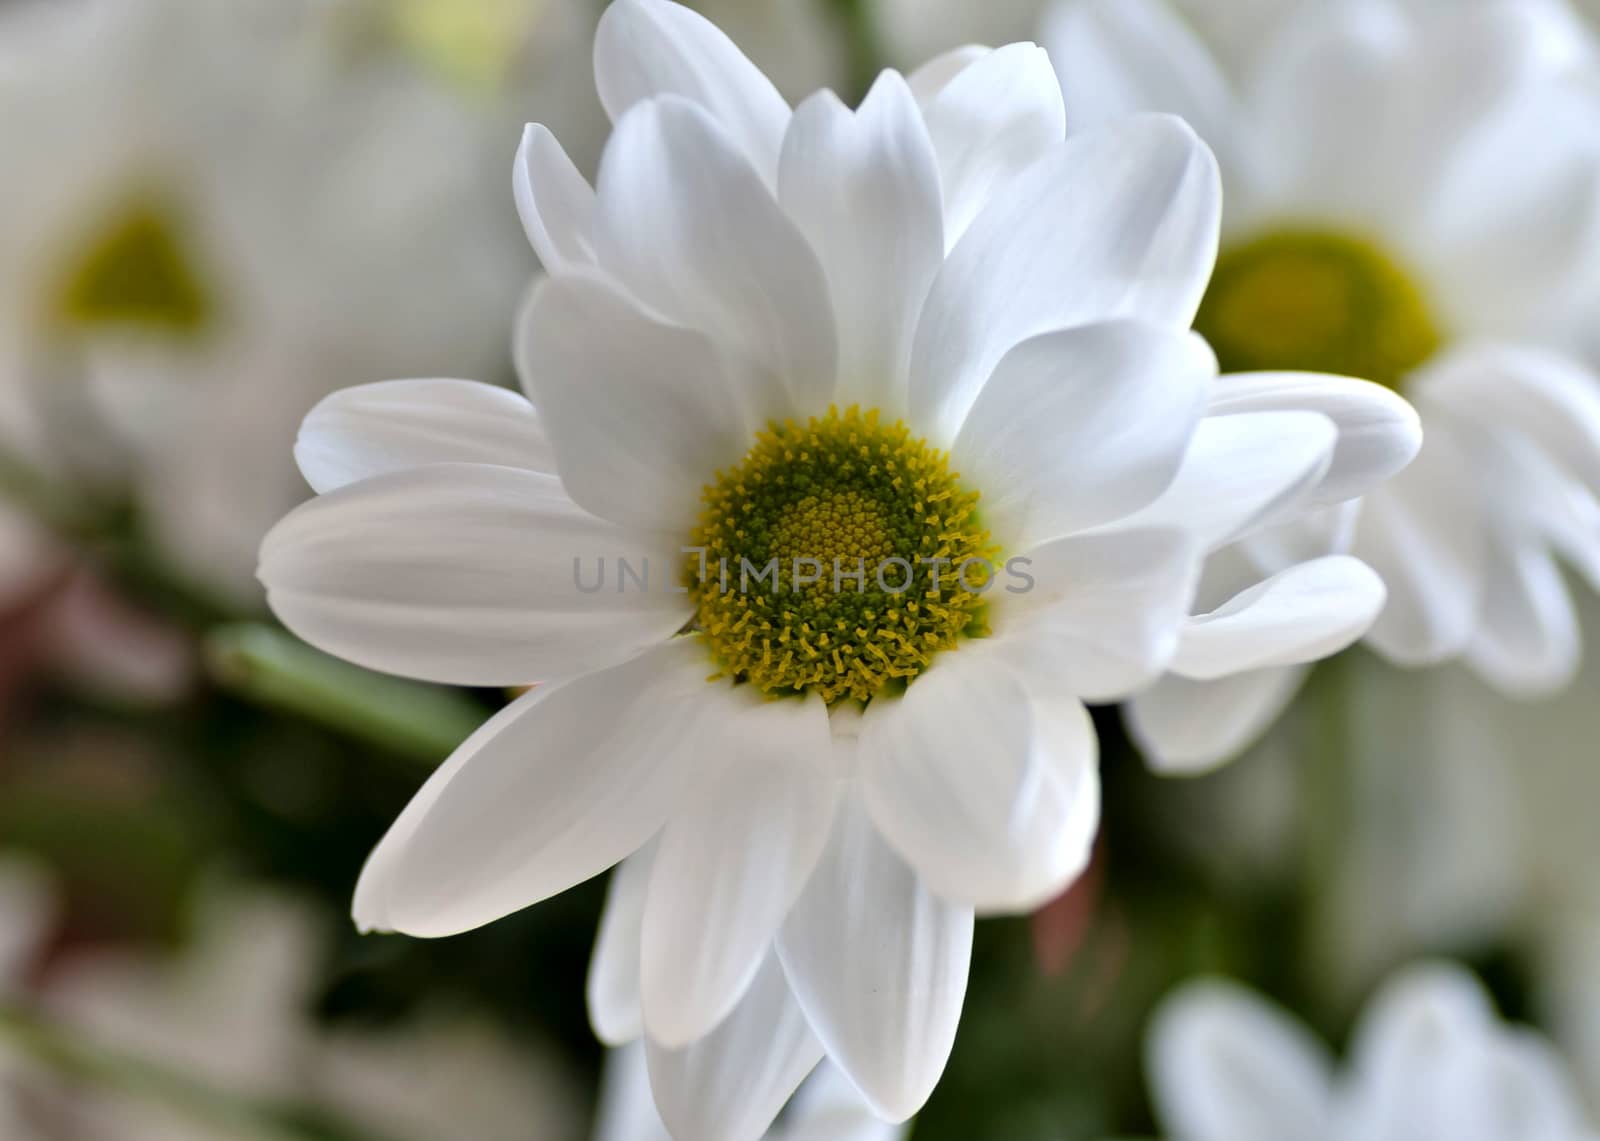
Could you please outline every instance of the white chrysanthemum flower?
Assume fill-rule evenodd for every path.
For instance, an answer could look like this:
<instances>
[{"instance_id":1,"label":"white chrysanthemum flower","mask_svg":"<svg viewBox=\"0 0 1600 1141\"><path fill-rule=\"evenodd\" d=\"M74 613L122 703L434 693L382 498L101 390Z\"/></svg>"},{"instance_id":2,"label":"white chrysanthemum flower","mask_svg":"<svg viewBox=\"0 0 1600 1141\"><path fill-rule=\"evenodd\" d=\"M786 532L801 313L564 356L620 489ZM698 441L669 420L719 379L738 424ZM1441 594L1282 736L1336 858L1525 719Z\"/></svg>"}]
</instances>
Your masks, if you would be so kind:
<instances>
[{"instance_id":1,"label":"white chrysanthemum flower","mask_svg":"<svg viewBox=\"0 0 1600 1141\"><path fill-rule=\"evenodd\" d=\"M899 1141L909 1132L907 1126L882 1122L838 1069L825 1063L802 1085L780 1122L765 1134L763 1141ZM673 1141L660 1117L652 1094L644 1047L637 1042L612 1051L606 1063L593 1141Z\"/></svg>"},{"instance_id":2,"label":"white chrysanthemum flower","mask_svg":"<svg viewBox=\"0 0 1600 1141\"><path fill-rule=\"evenodd\" d=\"M1025 910L1056 894L1083 868L1098 821L1097 743L1084 701L1116 699L1148 683L1170 663L1203 552L1252 528L1361 493L1405 464L1418 446L1414 413L1376 385L1327 379L1308 396L1300 378L1216 378L1214 357L1189 327L1215 255L1220 194L1213 157L1177 119L1148 115L1067 141L1060 92L1045 54L1031 44L940 59L907 79L889 71L854 113L826 91L792 111L766 78L706 20L666 0L620 0L601 21L596 48L597 85L616 126L592 189L545 129L527 129L514 184L528 234L549 273L524 313L517 358L529 399L461 380L403 380L337 393L307 418L296 455L320 498L291 514L264 542L260 571L277 614L315 645L377 669L464 685L544 683L497 715L437 771L372 855L356 894L358 924L433 937L469 930L557 893L622 861L591 970L591 1009L600 1036L615 1045L643 1035L662 1118L683 1138L756 1138L826 1053L886 1120L917 1111L943 1071L964 995L975 910ZM1361 635L1371 614L1372 574L1359 568L1305 613L1291 591L1241 599L1212 636L1257 643L1271 662Z\"/></svg>"},{"instance_id":3,"label":"white chrysanthemum flower","mask_svg":"<svg viewBox=\"0 0 1600 1141\"><path fill-rule=\"evenodd\" d=\"M1487 994L1471 975L1450 965L1416 967L1399 975L1379 994L1358 1025L1344 1071L1338 1074L1327 1051L1304 1027L1247 990L1225 982L1200 982L1180 990L1158 1013L1148 1046L1150 1078L1158 1114L1171 1141L1411 1141L1425 1137L1459 1141L1591 1141L1595 1136L1562 1062L1542 1036L1502 1023Z\"/></svg>"},{"instance_id":4,"label":"white chrysanthemum flower","mask_svg":"<svg viewBox=\"0 0 1600 1141\"><path fill-rule=\"evenodd\" d=\"M1578 660L1578 627L1555 558L1567 557L1593 581L1600 577L1600 379L1558 349L1587 302L1600 249L1600 114L1566 72L1587 49L1567 7L1557 3L1407 4L1380 0L1299 6L1256 23L1252 66L1230 74L1162 0L1075 0L1056 11L1049 34L1074 129L1086 129L1138 109L1181 113L1217 150L1228 192L1222 254L1197 323L1226 368L1308 368L1366 377L1401 390L1421 412L1428 441L1415 465L1368 498L1355 518L1336 511L1294 533L1269 536L1235 550L1240 566L1211 568L1229 587L1281 571L1312 549L1348 549L1383 575L1390 598L1368 641L1392 661L1413 666L1460 657L1495 687L1516 695L1544 694L1568 683ZM1299 675L1213 655L1196 671L1180 649L1175 676L1132 704L1132 725L1159 767L1188 770L1226 759L1275 718L1298 684Z\"/></svg>"},{"instance_id":5,"label":"white chrysanthemum flower","mask_svg":"<svg viewBox=\"0 0 1600 1141\"><path fill-rule=\"evenodd\" d=\"M9 153L29 155L0 177L0 458L32 469L63 498L74 483L131 487L162 548L188 577L247 605L260 598L250 576L261 534L305 493L285 451L306 409L353 375L375 380L421 361L472 361L489 376L505 369L504 336L532 262L516 244L512 211L483 192L499 135L497 117L386 57L358 55L346 32L356 1L76 0L59 5L8 5L0 20L0 132Z\"/></svg>"}]
</instances>

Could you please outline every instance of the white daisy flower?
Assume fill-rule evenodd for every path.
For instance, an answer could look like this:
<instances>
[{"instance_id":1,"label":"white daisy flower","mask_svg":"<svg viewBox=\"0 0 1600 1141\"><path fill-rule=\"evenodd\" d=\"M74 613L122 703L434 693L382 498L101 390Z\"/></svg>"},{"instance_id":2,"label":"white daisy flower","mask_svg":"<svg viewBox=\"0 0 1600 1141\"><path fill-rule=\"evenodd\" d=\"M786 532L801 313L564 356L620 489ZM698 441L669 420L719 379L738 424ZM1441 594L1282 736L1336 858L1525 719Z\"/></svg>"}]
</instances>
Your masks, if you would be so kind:
<instances>
[{"instance_id":1,"label":"white daisy flower","mask_svg":"<svg viewBox=\"0 0 1600 1141\"><path fill-rule=\"evenodd\" d=\"M1171 1141L1411 1141L1418 1138L1449 1138L1453 1141L1589 1141L1596 1136L1562 1062L1542 1036L1501 1022L1486 992L1470 974L1449 965L1414 967L1393 979L1373 1002L1356 1028L1347 1065L1338 1073L1325 1047L1305 1028L1251 992L1228 982L1200 982L1182 989L1157 1013L1148 1050L1150 1081L1159 1116Z\"/></svg>"},{"instance_id":2,"label":"white daisy flower","mask_svg":"<svg viewBox=\"0 0 1600 1141\"><path fill-rule=\"evenodd\" d=\"M1578 659L1578 627L1556 565L1558 554L1600 580L1600 380L1559 348L1587 304L1600 245L1600 114L1567 73L1588 48L1565 5L1552 2L1412 5L1382 0L1301 6L1257 23L1253 66L1230 73L1162 0L1074 0L1057 10L1048 32L1074 129L1088 129L1136 110L1181 113L1216 148L1228 192L1222 254L1197 322L1227 368L1307 368L1367 377L1405 393L1422 415L1428 443L1407 473L1369 496L1356 517L1333 512L1296 534L1270 536L1232 552L1239 566L1210 568L1230 586L1281 572L1310 549L1349 550L1383 575L1390 599L1368 638L1374 649L1404 666L1463 658L1488 682L1515 696L1549 693L1570 681ZM1212 656L1196 671L1180 649L1175 675L1132 704L1132 727L1159 767L1191 770L1227 759L1269 724L1297 688L1299 674L1262 668L1246 653Z\"/></svg>"},{"instance_id":3,"label":"white daisy flower","mask_svg":"<svg viewBox=\"0 0 1600 1141\"><path fill-rule=\"evenodd\" d=\"M838 1069L825 1063L802 1085L780 1122L765 1134L763 1141L901 1141L909 1131L907 1126L882 1122ZM606 1063L593 1141L672 1141L653 1100L644 1048L637 1042L611 1052Z\"/></svg>"},{"instance_id":4,"label":"white daisy flower","mask_svg":"<svg viewBox=\"0 0 1600 1141\"><path fill-rule=\"evenodd\" d=\"M260 604L251 573L260 536L305 493L286 456L298 422L315 401L354 375L377 379L420 361L471 361L488 376L506 368L503 341L532 262L516 241L511 209L483 193L497 117L390 60L356 57L343 29L354 2L247 0L221 5L201 0L74 0L57 5L8 5L0 19L0 132L10 153L28 155L0 180L0 459L30 469L59 493L87 483L119 496L125 483L146 513L160 549L191 579L242 605Z\"/></svg>"},{"instance_id":5,"label":"white daisy flower","mask_svg":"<svg viewBox=\"0 0 1600 1141\"><path fill-rule=\"evenodd\" d=\"M499 713L438 770L371 856L354 900L360 926L436 937L469 930L564 890L620 862L591 974L591 1010L600 1037L615 1045L643 1035L661 1116L680 1137L755 1139L825 1053L888 1121L918 1110L944 1069L965 989L974 911L1025 911L1058 893L1084 866L1099 817L1096 739L1083 702L1115 699L1145 685L1170 663L1204 548L1314 504L1359 494L1403 464L1418 444L1411 409L1376 386L1330 380L1344 401L1302 400L1299 387L1216 380L1213 355L1189 329L1216 249L1220 190L1211 154L1179 120L1148 115L1067 140L1060 93L1044 52L1028 44L940 59L908 78L888 71L854 113L825 91L794 109L712 24L667 0L620 0L603 17L596 44L597 85L616 125L592 190L544 128L529 127L516 166L515 192L531 241L551 275L532 296L519 333L519 369L531 399L453 379L398 381L336 393L306 419L296 455L320 498L292 513L263 543L260 573L277 614L312 644L376 669L463 685L543 684ZM1306 624L1275 596L1243 600L1215 636L1266 640L1278 654L1328 639L1326 615ZM1344 616L1353 639L1368 617L1357 598Z\"/></svg>"}]
</instances>

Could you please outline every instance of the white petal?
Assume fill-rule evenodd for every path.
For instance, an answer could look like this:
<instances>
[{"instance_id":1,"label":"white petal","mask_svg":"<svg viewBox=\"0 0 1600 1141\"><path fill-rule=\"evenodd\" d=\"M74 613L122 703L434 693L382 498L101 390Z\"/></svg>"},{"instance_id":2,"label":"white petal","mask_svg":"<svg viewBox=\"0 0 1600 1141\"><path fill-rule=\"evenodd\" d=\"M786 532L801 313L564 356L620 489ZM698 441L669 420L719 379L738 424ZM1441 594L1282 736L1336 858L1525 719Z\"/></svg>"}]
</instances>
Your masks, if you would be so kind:
<instances>
[{"instance_id":1,"label":"white petal","mask_svg":"<svg viewBox=\"0 0 1600 1141\"><path fill-rule=\"evenodd\" d=\"M1221 982L1200 982L1189 985L1159 1008L1151 1033L1148 1063L1154 1100L1166 1132L1189 1141L1313 1141L1327 1135L1332 1096L1331 1063L1324 1049L1304 1028L1241 987Z\"/></svg>"},{"instance_id":2,"label":"white petal","mask_svg":"<svg viewBox=\"0 0 1600 1141\"><path fill-rule=\"evenodd\" d=\"M825 276L814 252L745 156L703 110L678 98L665 98L636 106L617 125L600 166L597 241L601 266L655 313L710 335L721 350L745 358L786 388L795 409L811 415L827 406L836 379L837 341ZM761 409L768 416L784 409Z\"/></svg>"},{"instance_id":3,"label":"white petal","mask_svg":"<svg viewBox=\"0 0 1600 1141\"><path fill-rule=\"evenodd\" d=\"M518 370L546 424L564 488L578 504L597 515L635 528L689 535L697 518L703 489L716 471L737 462L752 441L741 395L734 388L709 340L701 333L655 321L602 278L566 274L540 283L519 323L516 354Z\"/></svg>"},{"instance_id":4,"label":"white petal","mask_svg":"<svg viewBox=\"0 0 1600 1141\"><path fill-rule=\"evenodd\" d=\"M795 1096L781 1141L900 1141L908 1134L908 1126L881 1121L871 1110L855 1087L837 1066L824 1061Z\"/></svg>"},{"instance_id":5,"label":"white petal","mask_svg":"<svg viewBox=\"0 0 1600 1141\"><path fill-rule=\"evenodd\" d=\"M923 111L938 159L943 195L947 246L953 246L996 193L1062 141L1066 134L1061 92L1046 52L1033 44L1017 43L973 57L924 102Z\"/></svg>"},{"instance_id":6,"label":"white petal","mask_svg":"<svg viewBox=\"0 0 1600 1141\"><path fill-rule=\"evenodd\" d=\"M596 31L595 74L601 102L615 124L637 103L662 95L678 95L703 107L741 147L770 184L775 180L779 151L791 111L774 86L725 34L701 15L668 0L618 0L607 8Z\"/></svg>"},{"instance_id":7,"label":"white petal","mask_svg":"<svg viewBox=\"0 0 1600 1141\"><path fill-rule=\"evenodd\" d=\"M1190 129L1174 118L1138 115L1109 128L1072 137L999 192L948 257L934 285L919 325L913 358L911 408L919 424L937 439L950 440L978 391L1004 355L1031 335L1122 316L1187 328L1197 309L1215 259L1220 213L1220 190L1215 160Z\"/></svg>"},{"instance_id":8,"label":"white petal","mask_svg":"<svg viewBox=\"0 0 1600 1141\"><path fill-rule=\"evenodd\" d=\"M305 416L295 447L295 459L307 482L319 494L378 475L441 462L489 464L553 473L555 467L538 413L521 395L495 386L471 381L440 379L413 379L382 382L343 389L326 397Z\"/></svg>"},{"instance_id":9,"label":"white petal","mask_svg":"<svg viewBox=\"0 0 1600 1141\"><path fill-rule=\"evenodd\" d=\"M851 795L840 808L826 854L783 928L777 946L795 995L832 1061L842 1068L880 1116L902 1121L920 1109L939 1079L950 1054L966 988L971 949L973 910L935 898L879 835L857 797Z\"/></svg>"},{"instance_id":10,"label":"white petal","mask_svg":"<svg viewBox=\"0 0 1600 1141\"><path fill-rule=\"evenodd\" d=\"M988 912L1027 913L1058 894L1086 867L1099 819L1098 751L1094 728L1084 707L1075 700L1033 693L995 654L944 654L896 700L874 702L868 709L860 745L862 788L874 822L932 892Z\"/></svg>"},{"instance_id":11,"label":"white petal","mask_svg":"<svg viewBox=\"0 0 1600 1141\"><path fill-rule=\"evenodd\" d=\"M827 274L839 337L840 403L880 409L895 418L903 414L912 340L917 319L944 254L939 173L930 139L911 93L897 73L885 72L854 114L829 91L820 92L799 106L786 137L779 175L779 199L816 251Z\"/></svg>"},{"instance_id":12,"label":"white petal","mask_svg":"<svg viewBox=\"0 0 1600 1141\"><path fill-rule=\"evenodd\" d=\"M823 1056L823 1049L806 1022L775 955L769 955L739 1006L714 1032L685 1049L671 1050L646 1039L650 1077L660 1115L676 1138L692 1138L696 1141L758 1141L798 1086Z\"/></svg>"},{"instance_id":13,"label":"white petal","mask_svg":"<svg viewBox=\"0 0 1600 1141\"><path fill-rule=\"evenodd\" d=\"M1600 377L1575 360L1555 352L1513 345L1482 344L1465 346L1439 361L1414 378L1419 398L1448 408L1453 416L1476 425L1491 434L1520 433L1553 462L1593 491L1600 491Z\"/></svg>"},{"instance_id":14,"label":"white petal","mask_svg":"<svg viewBox=\"0 0 1600 1141\"><path fill-rule=\"evenodd\" d=\"M1215 148L1228 139L1240 117L1224 76L1202 41L1169 4L1158 0L1072 0L1053 9L1046 22L1045 39L1062 84L1070 127L1074 131L1095 127L1128 114L1149 111L1180 115Z\"/></svg>"},{"instance_id":15,"label":"white petal","mask_svg":"<svg viewBox=\"0 0 1600 1141\"><path fill-rule=\"evenodd\" d=\"M655 849L653 843L626 858L612 873L587 977L586 996L591 1025L597 1037L608 1046L618 1047L643 1035L641 986L642 964L641 950L644 909Z\"/></svg>"},{"instance_id":16,"label":"white petal","mask_svg":"<svg viewBox=\"0 0 1600 1141\"><path fill-rule=\"evenodd\" d=\"M469 930L543 900L601 873L645 845L673 812L692 757L702 741L707 651L694 639L679 639L619 667L541 687L500 713L462 747L473 754L436 793L395 855L388 876L388 913L397 931L433 938Z\"/></svg>"},{"instance_id":17,"label":"white petal","mask_svg":"<svg viewBox=\"0 0 1600 1141\"><path fill-rule=\"evenodd\" d=\"M1116 524L1116 529L1173 528L1187 531L1202 548L1217 549L1262 526L1282 522L1301 512L1326 477L1339 437L1334 422L1315 412L1260 412L1206 417L1198 426L1178 473L1170 487L1152 505Z\"/></svg>"},{"instance_id":18,"label":"white petal","mask_svg":"<svg viewBox=\"0 0 1600 1141\"><path fill-rule=\"evenodd\" d=\"M1475 627L1484 590L1486 543L1485 522L1471 462L1461 455L1441 417L1430 417L1424 448L1410 467L1364 499L1351 552L1372 567L1386 583L1390 601L1368 637L1373 646L1399 665L1433 664L1463 651Z\"/></svg>"},{"instance_id":19,"label":"white petal","mask_svg":"<svg viewBox=\"0 0 1600 1141\"><path fill-rule=\"evenodd\" d=\"M1328 472L1312 498L1313 503L1337 503L1362 494L1402 471L1416 456L1422 444L1422 427L1416 411L1402 397L1382 386L1365 381L1312 373L1241 373L1222 376L1214 388L1210 409L1212 415L1268 411L1311 411L1327 416L1338 428L1338 440Z\"/></svg>"},{"instance_id":20,"label":"white petal","mask_svg":"<svg viewBox=\"0 0 1600 1141\"><path fill-rule=\"evenodd\" d=\"M514 166L514 194L519 216L529 240L545 271L552 274L577 268L591 268L594 262L593 233L595 209L595 192L551 132L540 124L527 124Z\"/></svg>"},{"instance_id":21,"label":"white petal","mask_svg":"<svg viewBox=\"0 0 1600 1141\"><path fill-rule=\"evenodd\" d=\"M592 1141L673 1141L658 1113L649 1081L646 1045L641 1041L634 1041L608 1052L602 1075L600 1099Z\"/></svg>"},{"instance_id":22,"label":"white petal","mask_svg":"<svg viewBox=\"0 0 1600 1141\"><path fill-rule=\"evenodd\" d=\"M1129 731L1152 770L1165 775L1202 775L1244 752L1276 721L1301 687L1308 672L1304 667L1287 667L1237 674L1214 682L1198 682L1170 674L1131 700L1125 710Z\"/></svg>"},{"instance_id":23,"label":"white petal","mask_svg":"<svg viewBox=\"0 0 1600 1141\"><path fill-rule=\"evenodd\" d=\"M1468 662L1485 678L1508 695L1528 698L1548 696L1570 684L1577 670L1580 651L1580 632L1577 618L1559 569L1549 553L1533 541L1505 536L1489 543L1481 622L1469 647Z\"/></svg>"},{"instance_id":24,"label":"white petal","mask_svg":"<svg viewBox=\"0 0 1600 1141\"><path fill-rule=\"evenodd\" d=\"M973 64L992 53L992 49L982 45L968 44L937 55L920 66L907 77L907 82L920 106L924 107L952 81Z\"/></svg>"},{"instance_id":25,"label":"white petal","mask_svg":"<svg viewBox=\"0 0 1600 1141\"><path fill-rule=\"evenodd\" d=\"M580 510L551 475L476 464L436 464L367 479L303 504L279 523L263 541L258 572L274 612L297 635L324 650L373 669L450 684L501 686L567 676L624 660L674 634L691 611L685 594L673 593L683 557L670 540L641 539ZM649 590L619 574L624 557L634 572L649 575ZM602 588L586 594L602 568L607 577Z\"/></svg>"},{"instance_id":26,"label":"white petal","mask_svg":"<svg viewBox=\"0 0 1600 1141\"><path fill-rule=\"evenodd\" d=\"M782 922L819 859L832 822L835 794L827 764L832 749L826 708L817 697L770 701L744 687L723 694L712 720L695 784L686 792L684 809L663 830L651 879L643 929L643 994L646 1025L651 1039L664 1046L682 1047L710 1032L732 1010L754 978Z\"/></svg>"},{"instance_id":27,"label":"white petal","mask_svg":"<svg viewBox=\"0 0 1600 1141\"><path fill-rule=\"evenodd\" d=\"M1025 340L1002 359L967 415L951 451L953 466L981 492L985 524L1011 549L1020 550L1131 514L1153 502L1173 481L1203 411L1217 366L1207 343L1192 333L1125 320L1070 329Z\"/></svg>"},{"instance_id":28,"label":"white petal","mask_svg":"<svg viewBox=\"0 0 1600 1141\"><path fill-rule=\"evenodd\" d=\"M1361 561L1345 556L1332 556L1294 566L1241 593L1216 610L1191 620L1185 627L1172 666L1174 672L1193 679L1205 681L1269 667L1303 664L1324 658L1353 644L1371 627L1387 597L1382 580Z\"/></svg>"},{"instance_id":29,"label":"white petal","mask_svg":"<svg viewBox=\"0 0 1600 1141\"><path fill-rule=\"evenodd\" d=\"M1120 531L1071 537L1036 548L1011 568L1016 586L1006 586L1007 596L993 595L993 648L1020 671L1057 692L1091 701L1117 700L1153 681L1168 665L1193 599L1201 554L1190 537L1177 529Z\"/></svg>"}]
</instances>

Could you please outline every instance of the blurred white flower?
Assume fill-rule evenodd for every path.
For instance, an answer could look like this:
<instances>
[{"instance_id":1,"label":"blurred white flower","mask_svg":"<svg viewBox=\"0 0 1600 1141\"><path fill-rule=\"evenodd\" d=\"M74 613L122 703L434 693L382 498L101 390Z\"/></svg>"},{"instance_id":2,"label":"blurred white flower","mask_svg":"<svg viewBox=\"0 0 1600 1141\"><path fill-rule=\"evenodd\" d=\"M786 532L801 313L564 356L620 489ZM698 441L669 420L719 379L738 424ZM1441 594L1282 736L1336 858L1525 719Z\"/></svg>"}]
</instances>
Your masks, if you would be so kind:
<instances>
[{"instance_id":1,"label":"blurred white flower","mask_svg":"<svg viewBox=\"0 0 1600 1141\"><path fill-rule=\"evenodd\" d=\"M55 902L47 877L31 864L9 854L0 854L0 1003L16 1000L23 990L26 977L54 914ZM14 1051L6 1040L0 1036L0 1136L9 1141L36 1141L39 1136L25 1111L24 1090L40 1076L29 1060Z\"/></svg>"},{"instance_id":2,"label":"blurred white flower","mask_svg":"<svg viewBox=\"0 0 1600 1141\"><path fill-rule=\"evenodd\" d=\"M1156 1015L1149 1045L1149 1076L1159 1116L1171 1141L1417 1141L1424 1138L1457 1141L1590 1141L1595 1135L1563 1064L1545 1040L1533 1032L1503 1024L1477 980L1455 967L1440 965L1413 968L1397 976L1378 995L1356 1029L1347 1063L1339 1072L1325 1048L1295 1021L1243 988L1224 982L1192 983L1172 997Z\"/></svg>"},{"instance_id":3,"label":"blurred white flower","mask_svg":"<svg viewBox=\"0 0 1600 1141\"><path fill-rule=\"evenodd\" d=\"M1435 5L1377 1L1301 5L1233 27L1254 39L1247 66L1230 73L1163 0L1069 0L1051 18L1048 39L1066 94L1070 127L1086 130L1136 110L1182 113L1217 150L1227 188L1223 254L1196 323L1227 369L1313 369L1375 379L1405 393L1422 414L1428 444L1408 471L1369 496L1353 521L1333 512L1313 532L1290 536L1290 551L1347 549L1382 574L1390 598L1368 641L1391 660L1409 666L1461 658L1500 690L1519 696L1550 693L1572 680L1580 635L1555 557L1571 559L1594 583L1600 572L1600 379L1560 348L1591 315L1600 237L1600 100L1568 77L1591 47L1560 0ZM1217 762L1243 747L1276 716L1298 685L1297 675L1255 668L1241 657L1231 678L1184 671L1132 705L1132 728L1161 767L1190 768ZM1281 543L1242 547L1256 578L1281 571Z\"/></svg>"},{"instance_id":4,"label":"blurred white flower","mask_svg":"<svg viewBox=\"0 0 1600 1141\"><path fill-rule=\"evenodd\" d=\"M882 1122L838 1069L825 1063L803 1084L780 1121L764 1135L764 1141L900 1141L909 1131L907 1126ZM645 1051L638 1042L611 1051L606 1064L599 1111L592 1141L674 1141L657 1112L650 1085Z\"/></svg>"},{"instance_id":5,"label":"blurred white flower","mask_svg":"<svg viewBox=\"0 0 1600 1141\"><path fill-rule=\"evenodd\" d=\"M856 113L825 91L795 109L711 23L666 0L621 0L602 19L595 52L598 89L617 125L592 189L543 127L526 131L514 189L530 239L550 274L525 311L517 356L529 400L465 381L398 381L339 392L307 418L296 453L320 499L292 513L263 543L261 575L277 614L307 641L370 667L462 685L544 684L501 712L438 770L371 857L354 900L360 926L440 937L488 923L628 860L615 882L593 969L591 1014L610 1044L646 1034L657 1103L681 1137L755 1139L825 1053L888 1120L920 1108L945 1066L965 990L974 910L1027 911L1081 872L1099 819L1095 736L1083 702L1125 695L1166 667L1191 597L1200 550L1308 503L1359 495L1416 448L1411 410L1373 385L1340 383L1339 395L1217 385L1212 357L1187 330L1215 253L1218 187L1211 156L1176 119L1150 115L1066 140L1060 91L1045 55L1031 44L942 58L908 78L886 72ZM1294 589L1242 601L1214 639L1271 636L1275 646L1327 638L1328 610L1297 616ZM802 562L862 576L801 587ZM583 584L626 558L637 580ZM775 576L724 589L719 568Z\"/></svg>"},{"instance_id":6,"label":"blurred white flower","mask_svg":"<svg viewBox=\"0 0 1600 1141\"><path fill-rule=\"evenodd\" d=\"M510 211L483 191L509 158L498 145L498 116L392 60L353 52L340 28L355 2L307 0L74 0L50 6L8 5L0 18L0 140L28 161L8 163L0 192L0 448L44 478L118 486L128 479L162 546L187 576L248 605L258 597L249 581L255 546L271 521L304 495L284 452L304 411L340 383L446 363L499 374L512 310L532 263L514 241Z\"/></svg>"}]
</instances>

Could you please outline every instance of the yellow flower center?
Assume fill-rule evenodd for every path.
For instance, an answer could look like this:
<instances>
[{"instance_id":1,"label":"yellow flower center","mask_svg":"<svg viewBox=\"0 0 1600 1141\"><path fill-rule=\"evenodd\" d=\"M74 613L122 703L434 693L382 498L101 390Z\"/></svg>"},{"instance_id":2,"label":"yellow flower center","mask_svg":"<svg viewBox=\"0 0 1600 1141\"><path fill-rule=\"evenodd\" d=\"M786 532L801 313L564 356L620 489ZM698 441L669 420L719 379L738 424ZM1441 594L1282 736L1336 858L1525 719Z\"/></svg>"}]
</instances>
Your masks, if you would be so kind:
<instances>
[{"instance_id":1,"label":"yellow flower center","mask_svg":"<svg viewBox=\"0 0 1600 1141\"><path fill-rule=\"evenodd\" d=\"M150 199L141 198L92 231L73 258L52 298L55 321L74 329L116 326L141 328L173 335L193 335L205 327L213 315L211 301L188 255L171 212Z\"/></svg>"},{"instance_id":2,"label":"yellow flower center","mask_svg":"<svg viewBox=\"0 0 1600 1141\"><path fill-rule=\"evenodd\" d=\"M882 424L877 413L851 409L798 423L772 423L737 466L722 473L704 490L702 517L693 538L686 580L697 605L696 629L705 637L722 672L774 695L817 693L829 704L849 699L865 701L918 675L939 652L987 632L983 597L994 581L998 551L977 518L978 493L963 488L947 457L911 435L904 423Z\"/></svg>"},{"instance_id":3,"label":"yellow flower center","mask_svg":"<svg viewBox=\"0 0 1600 1141\"><path fill-rule=\"evenodd\" d=\"M1406 374L1428 359L1440 346L1441 335L1423 295L1408 272L1374 244L1336 232L1304 229L1276 231L1222 252L1195 327L1211 343L1225 372L1265 370L1305 370L1355 376L1398 388Z\"/></svg>"}]
</instances>

